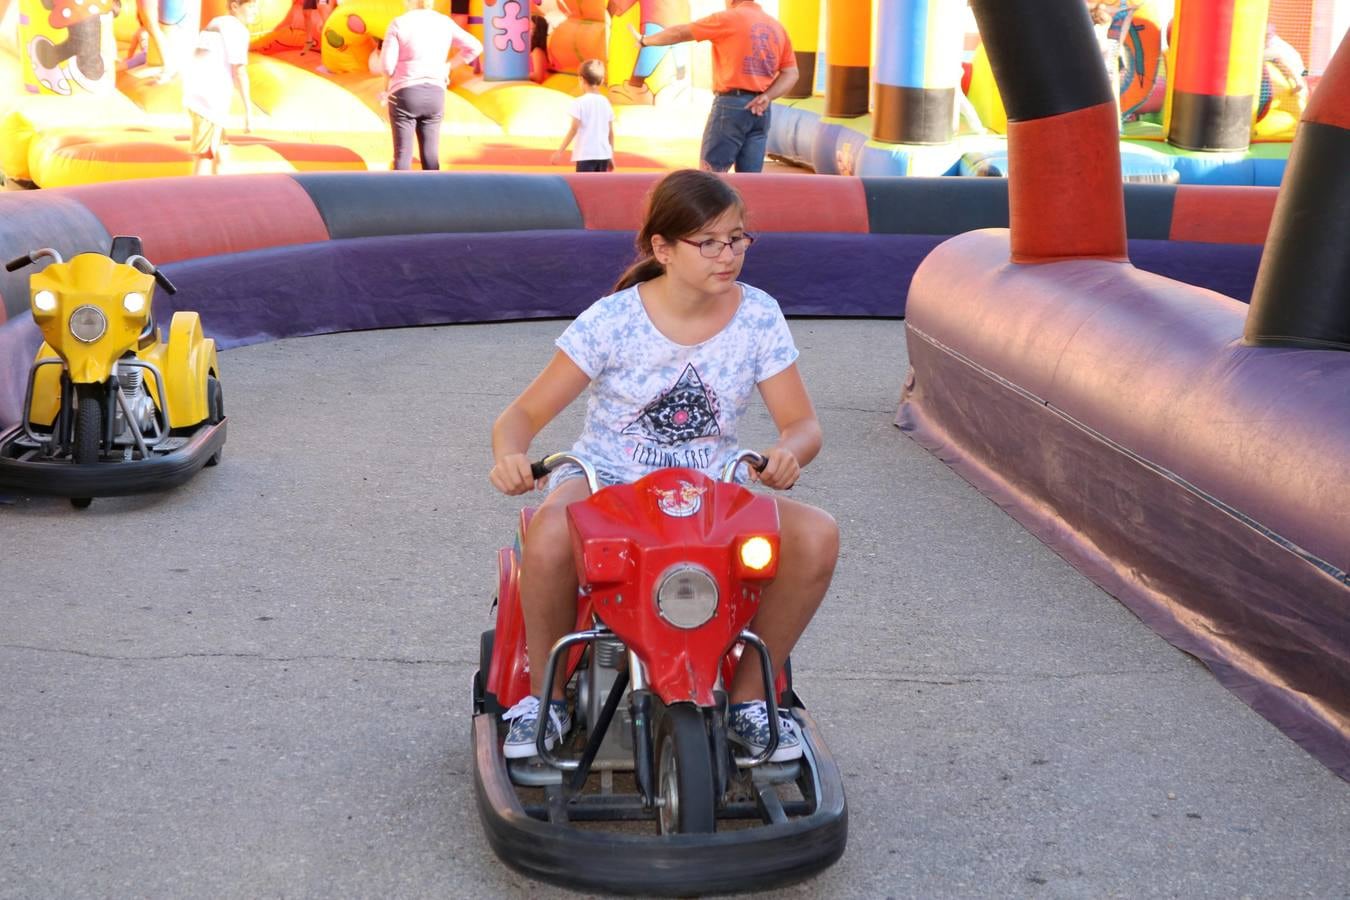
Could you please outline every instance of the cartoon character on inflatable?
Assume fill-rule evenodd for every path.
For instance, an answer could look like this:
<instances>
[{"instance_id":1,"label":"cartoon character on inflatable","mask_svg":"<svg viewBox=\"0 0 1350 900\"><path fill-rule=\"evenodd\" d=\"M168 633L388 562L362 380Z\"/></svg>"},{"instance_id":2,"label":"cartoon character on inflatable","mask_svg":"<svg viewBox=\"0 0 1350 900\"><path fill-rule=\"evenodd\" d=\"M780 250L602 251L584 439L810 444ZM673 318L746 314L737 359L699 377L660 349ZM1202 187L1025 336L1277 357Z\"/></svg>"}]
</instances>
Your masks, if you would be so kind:
<instances>
[{"instance_id":1,"label":"cartoon character on inflatable","mask_svg":"<svg viewBox=\"0 0 1350 900\"><path fill-rule=\"evenodd\" d=\"M690 20L689 0L557 0L558 8L567 16L553 30L548 39L548 66L552 71L576 74L581 63L592 58L607 61L612 100L622 103L651 104L657 94L669 84L684 82L687 70L687 48L681 46L637 48L622 21L647 35Z\"/></svg>"},{"instance_id":2,"label":"cartoon character on inflatable","mask_svg":"<svg viewBox=\"0 0 1350 900\"><path fill-rule=\"evenodd\" d=\"M681 45L667 47L642 47L632 65L631 74L624 82L615 84L611 89L611 97L631 103L653 103L654 89L648 83L668 56L674 69L671 78L679 83L685 79L687 48ZM647 37L670 26L690 21L689 0L608 0L608 12L617 20L640 2L640 33Z\"/></svg>"},{"instance_id":3,"label":"cartoon character on inflatable","mask_svg":"<svg viewBox=\"0 0 1350 900\"><path fill-rule=\"evenodd\" d=\"M45 16L33 9L26 9L25 23L34 34L26 41L26 60L31 66L34 86L40 86L38 91L70 96L76 88L91 93L105 93L111 89L111 19L120 9L120 0L40 0ZM45 29L38 24L45 20Z\"/></svg>"}]
</instances>

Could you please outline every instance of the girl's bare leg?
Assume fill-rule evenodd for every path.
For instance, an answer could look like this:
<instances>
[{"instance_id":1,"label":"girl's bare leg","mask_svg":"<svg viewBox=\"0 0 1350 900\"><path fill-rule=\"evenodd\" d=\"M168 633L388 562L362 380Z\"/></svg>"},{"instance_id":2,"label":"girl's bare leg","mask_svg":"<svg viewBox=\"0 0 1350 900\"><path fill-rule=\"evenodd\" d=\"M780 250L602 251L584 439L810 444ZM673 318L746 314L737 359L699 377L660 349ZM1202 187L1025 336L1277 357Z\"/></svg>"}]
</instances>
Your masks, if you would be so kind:
<instances>
[{"instance_id":1,"label":"girl's bare leg","mask_svg":"<svg viewBox=\"0 0 1350 900\"><path fill-rule=\"evenodd\" d=\"M525 537L520 584L520 594L530 668L531 692L537 696L542 690L544 673L550 649L559 638L572 631L576 623L576 598L578 585L566 512L567 505L590 496L585 478L574 478L562 483L550 493L531 520ZM554 684L554 699L562 699L564 684L560 665Z\"/></svg>"},{"instance_id":2,"label":"girl's bare leg","mask_svg":"<svg viewBox=\"0 0 1350 900\"><path fill-rule=\"evenodd\" d=\"M821 509L780 497L778 503L781 534L781 546L777 576L764 592L760 610L750 624L750 629L761 637L768 647L776 670L781 671L785 661L824 598L832 578L839 550L839 531L835 519ZM764 686L757 652L747 646L729 689L729 702L733 704L764 698Z\"/></svg>"}]
</instances>

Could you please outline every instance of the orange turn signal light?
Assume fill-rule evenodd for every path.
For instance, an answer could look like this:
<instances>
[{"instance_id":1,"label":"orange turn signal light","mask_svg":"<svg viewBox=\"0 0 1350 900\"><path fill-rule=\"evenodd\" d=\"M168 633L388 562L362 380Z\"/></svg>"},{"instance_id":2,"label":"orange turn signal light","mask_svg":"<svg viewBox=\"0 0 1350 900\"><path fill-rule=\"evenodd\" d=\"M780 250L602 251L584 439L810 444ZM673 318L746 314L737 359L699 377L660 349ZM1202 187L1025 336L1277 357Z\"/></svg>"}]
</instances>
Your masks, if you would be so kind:
<instances>
[{"instance_id":1,"label":"orange turn signal light","mask_svg":"<svg viewBox=\"0 0 1350 900\"><path fill-rule=\"evenodd\" d=\"M772 563L774 553L772 545L767 539L761 536L757 536L746 539L740 546L740 560L748 568L755 571L762 571Z\"/></svg>"}]
</instances>

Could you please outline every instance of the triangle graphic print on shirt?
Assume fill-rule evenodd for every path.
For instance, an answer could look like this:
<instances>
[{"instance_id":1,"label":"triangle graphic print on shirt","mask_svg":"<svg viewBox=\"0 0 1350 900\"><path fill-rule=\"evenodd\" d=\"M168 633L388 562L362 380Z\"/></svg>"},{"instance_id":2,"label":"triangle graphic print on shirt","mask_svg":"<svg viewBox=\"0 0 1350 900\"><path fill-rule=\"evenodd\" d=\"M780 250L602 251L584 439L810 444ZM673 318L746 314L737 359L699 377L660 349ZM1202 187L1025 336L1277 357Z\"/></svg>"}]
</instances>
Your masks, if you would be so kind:
<instances>
[{"instance_id":1,"label":"triangle graphic print on shirt","mask_svg":"<svg viewBox=\"0 0 1350 900\"><path fill-rule=\"evenodd\" d=\"M716 393L704 385L693 365L689 364L674 386L647 405L635 421L623 430L622 434L640 437L662 445L673 445L700 438L719 435Z\"/></svg>"}]
</instances>

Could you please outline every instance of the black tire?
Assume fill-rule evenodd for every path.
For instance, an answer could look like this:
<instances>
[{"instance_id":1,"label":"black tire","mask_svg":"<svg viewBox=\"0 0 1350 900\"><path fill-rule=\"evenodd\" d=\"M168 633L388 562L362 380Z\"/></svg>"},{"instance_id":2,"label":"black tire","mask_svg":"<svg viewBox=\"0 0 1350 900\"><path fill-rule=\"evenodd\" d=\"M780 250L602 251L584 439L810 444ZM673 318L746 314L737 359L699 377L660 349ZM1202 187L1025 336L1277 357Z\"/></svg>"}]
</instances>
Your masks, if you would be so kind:
<instances>
[{"instance_id":1,"label":"black tire","mask_svg":"<svg viewBox=\"0 0 1350 900\"><path fill-rule=\"evenodd\" d=\"M777 701L780 708L790 709L795 705L800 705L800 701L795 694L793 683L792 668L792 662L790 656L785 660L783 669L785 680L785 687Z\"/></svg>"},{"instance_id":2,"label":"black tire","mask_svg":"<svg viewBox=\"0 0 1350 900\"><path fill-rule=\"evenodd\" d=\"M473 677L473 706L475 714L487 712L500 716L503 710L495 695L486 690L486 681L490 668L495 638L495 630L487 630L480 635L480 654L479 667Z\"/></svg>"},{"instance_id":3,"label":"black tire","mask_svg":"<svg viewBox=\"0 0 1350 900\"><path fill-rule=\"evenodd\" d=\"M208 422L212 425L218 424L224 417L223 392L219 380L213 375L208 375L207 385ZM209 467L218 465L223 457L223 445L204 464Z\"/></svg>"},{"instance_id":4,"label":"black tire","mask_svg":"<svg viewBox=\"0 0 1350 900\"><path fill-rule=\"evenodd\" d=\"M82 466L99 462L103 431L103 411L102 396L95 385L78 385L77 390L77 404L72 455L73 462ZM71 505L78 509L84 509L90 505L92 498L71 498Z\"/></svg>"},{"instance_id":5,"label":"black tire","mask_svg":"<svg viewBox=\"0 0 1350 900\"><path fill-rule=\"evenodd\" d=\"M96 463L99 459L103 428L103 399L95 385L80 385L77 389L77 407L72 456L75 463L82 465Z\"/></svg>"},{"instance_id":6,"label":"black tire","mask_svg":"<svg viewBox=\"0 0 1350 900\"><path fill-rule=\"evenodd\" d=\"M716 823L715 777L709 737L703 712L693 705L681 703L668 707L658 719L654 744L656 761L655 773L657 793L664 803L658 810L658 829L660 834L693 834L714 832Z\"/></svg>"}]
</instances>

